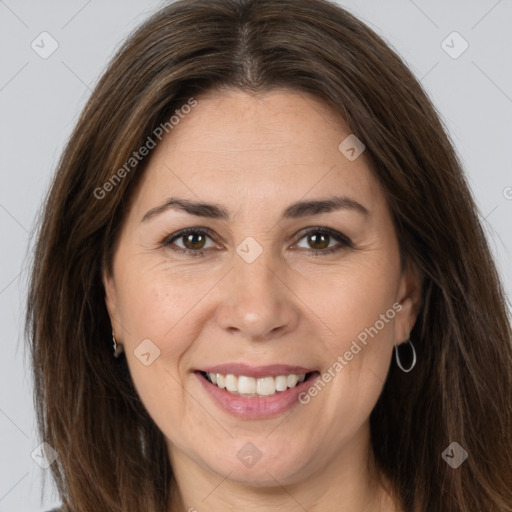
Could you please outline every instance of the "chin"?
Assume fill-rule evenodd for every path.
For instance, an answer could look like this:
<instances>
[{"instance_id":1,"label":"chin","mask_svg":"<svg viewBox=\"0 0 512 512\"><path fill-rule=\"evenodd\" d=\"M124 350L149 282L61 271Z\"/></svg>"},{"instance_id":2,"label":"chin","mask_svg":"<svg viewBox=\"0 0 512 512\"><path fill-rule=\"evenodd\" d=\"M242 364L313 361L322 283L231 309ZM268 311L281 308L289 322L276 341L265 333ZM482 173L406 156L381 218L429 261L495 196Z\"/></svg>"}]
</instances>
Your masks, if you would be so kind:
<instances>
[{"instance_id":1,"label":"chin","mask_svg":"<svg viewBox=\"0 0 512 512\"><path fill-rule=\"evenodd\" d=\"M213 471L238 483L245 484L255 487L273 487L277 484L289 484L301 478L307 478L306 466L300 456L287 454L285 458L278 459L270 450L261 449L259 459L255 448L251 448L249 440L242 450L236 450L228 457L225 453L216 455L209 461L204 461Z\"/></svg>"}]
</instances>

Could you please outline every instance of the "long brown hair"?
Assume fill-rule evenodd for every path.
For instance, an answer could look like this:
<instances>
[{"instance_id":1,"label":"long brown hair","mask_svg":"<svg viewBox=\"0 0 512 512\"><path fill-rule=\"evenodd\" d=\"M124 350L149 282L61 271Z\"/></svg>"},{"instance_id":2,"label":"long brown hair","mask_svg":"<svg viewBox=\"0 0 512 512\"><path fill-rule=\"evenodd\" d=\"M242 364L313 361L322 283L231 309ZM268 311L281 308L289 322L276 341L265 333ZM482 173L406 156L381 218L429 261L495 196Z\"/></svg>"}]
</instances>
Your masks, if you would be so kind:
<instances>
[{"instance_id":1,"label":"long brown hair","mask_svg":"<svg viewBox=\"0 0 512 512\"><path fill-rule=\"evenodd\" d=\"M101 269L111 270L113 249L132 194L149 158L143 159L103 194L96 192L130 159L159 125L193 96L200 102L202 92L226 86L254 93L282 87L308 93L322 100L345 119L353 133L364 142L373 174L386 193L404 260L415 264L423 276L422 309L411 335L419 362L408 375L392 364L381 395L370 417L373 453L380 469L391 480L406 512L511 512L512 506L512 343L504 292L458 158L430 100L405 64L373 31L337 5L321 0L180 0L166 6L144 23L120 49L94 90L64 150L40 220L28 299L27 325L35 389L34 398L40 435L60 455L50 468L66 511L167 512L175 486L164 439L137 396L125 359L112 357L111 327L104 300ZM443 460L442 453L454 441L468 452L468 459L455 470Z\"/></svg>"}]
</instances>

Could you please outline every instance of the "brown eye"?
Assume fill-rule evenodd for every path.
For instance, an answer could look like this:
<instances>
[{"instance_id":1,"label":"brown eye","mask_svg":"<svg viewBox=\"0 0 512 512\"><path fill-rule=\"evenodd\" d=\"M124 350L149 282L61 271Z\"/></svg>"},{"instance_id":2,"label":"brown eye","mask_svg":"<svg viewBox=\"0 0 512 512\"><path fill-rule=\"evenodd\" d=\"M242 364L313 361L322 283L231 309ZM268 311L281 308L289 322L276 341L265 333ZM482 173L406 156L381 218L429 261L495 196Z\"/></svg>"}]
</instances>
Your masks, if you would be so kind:
<instances>
[{"instance_id":1,"label":"brown eye","mask_svg":"<svg viewBox=\"0 0 512 512\"><path fill-rule=\"evenodd\" d=\"M315 233L317 234L308 234L307 236L308 242L312 248L318 250L322 250L328 247L330 238L330 235L323 233L319 233L321 234Z\"/></svg>"},{"instance_id":2,"label":"brown eye","mask_svg":"<svg viewBox=\"0 0 512 512\"><path fill-rule=\"evenodd\" d=\"M344 235L336 231L329 228L310 228L304 233L300 240L306 239L307 247L303 247L314 255L323 255L336 252L348 247L353 247L351 240ZM334 245L330 245L331 242L335 242Z\"/></svg>"},{"instance_id":3,"label":"brown eye","mask_svg":"<svg viewBox=\"0 0 512 512\"><path fill-rule=\"evenodd\" d=\"M216 247L211 232L205 228L190 228L168 236L162 241L161 245L170 249L190 255L195 256L204 256L208 249ZM306 251L314 255L324 255L336 252L348 247L353 247L352 241L344 235L336 231L329 228L309 228L302 236L299 240L306 239L307 243ZM206 248L207 239L212 240L212 245ZM183 245L176 243L177 241L182 243ZM338 242L332 245L331 242Z\"/></svg>"},{"instance_id":4,"label":"brown eye","mask_svg":"<svg viewBox=\"0 0 512 512\"><path fill-rule=\"evenodd\" d=\"M196 232L194 233L186 234L181 237L184 242L185 248L192 250L199 250L203 248L205 240L205 236L201 233Z\"/></svg>"},{"instance_id":5,"label":"brown eye","mask_svg":"<svg viewBox=\"0 0 512 512\"><path fill-rule=\"evenodd\" d=\"M194 256L199 255L203 255L210 248L215 247L214 242L208 247L206 247L207 239L212 239L212 237L206 229L190 228L167 237L162 241L162 245L176 251L187 253ZM181 244L175 243L177 242L181 242Z\"/></svg>"}]
</instances>

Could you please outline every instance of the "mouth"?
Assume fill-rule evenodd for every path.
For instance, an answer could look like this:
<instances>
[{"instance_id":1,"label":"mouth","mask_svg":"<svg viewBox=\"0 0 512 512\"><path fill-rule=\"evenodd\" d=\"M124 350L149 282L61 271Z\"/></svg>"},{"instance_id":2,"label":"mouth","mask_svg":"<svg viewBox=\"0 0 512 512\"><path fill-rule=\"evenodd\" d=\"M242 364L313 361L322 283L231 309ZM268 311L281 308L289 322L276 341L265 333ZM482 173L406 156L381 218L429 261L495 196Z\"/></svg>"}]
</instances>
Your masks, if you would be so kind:
<instances>
[{"instance_id":1,"label":"mouth","mask_svg":"<svg viewBox=\"0 0 512 512\"><path fill-rule=\"evenodd\" d=\"M260 366L253 366L242 363L231 363L197 369L193 372L207 396L220 408L231 415L244 420L257 420L271 418L284 413L300 404L299 396L307 391L320 376L320 372L311 368L279 364Z\"/></svg>"},{"instance_id":2,"label":"mouth","mask_svg":"<svg viewBox=\"0 0 512 512\"><path fill-rule=\"evenodd\" d=\"M265 375L258 377L243 374L237 375L230 373L220 373L216 372L198 371L199 375L210 383L218 388L226 391L233 395L248 398L263 398L286 392L287 390L296 388L302 383L310 380L320 372L315 371L311 371L303 373L283 373L279 375Z\"/></svg>"}]
</instances>

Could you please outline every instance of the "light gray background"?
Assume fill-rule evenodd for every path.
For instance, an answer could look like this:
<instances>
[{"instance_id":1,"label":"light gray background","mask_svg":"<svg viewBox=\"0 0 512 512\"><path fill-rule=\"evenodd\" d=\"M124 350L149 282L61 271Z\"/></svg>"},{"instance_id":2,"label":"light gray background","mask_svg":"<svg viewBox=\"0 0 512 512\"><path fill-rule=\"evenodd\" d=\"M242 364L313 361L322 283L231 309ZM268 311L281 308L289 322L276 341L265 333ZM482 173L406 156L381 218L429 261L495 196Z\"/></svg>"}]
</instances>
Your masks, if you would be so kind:
<instances>
[{"instance_id":1,"label":"light gray background","mask_svg":"<svg viewBox=\"0 0 512 512\"><path fill-rule=\"evenodd\" d=\"M1 262L0 271L1 379L0 396L0 512L35 512L46 510L59 503L50 481L42 505L40 499L43 470L30 456L40 443L36 436L31 383L23 337L29 234L60 154L80 111L113 52L136 26L164 2L153 0L136 1L62 0L44 1L0 0L0 170L1 174L0 209ZM419 0L351 0L339 2L371 26L401 54L423 84L441 114L464 165L509 296L512 289L512 173L510 156L512 125L512 4L511 0L435 1ZM48 31L60 46L48 59L42 59L30 46L43 31ZM469 43L469 48L455 60L446 53L441 44L455 30ZM446 42L455 53L462 48L461 41L451 37Z\"/></svg>"}]
</instances>

